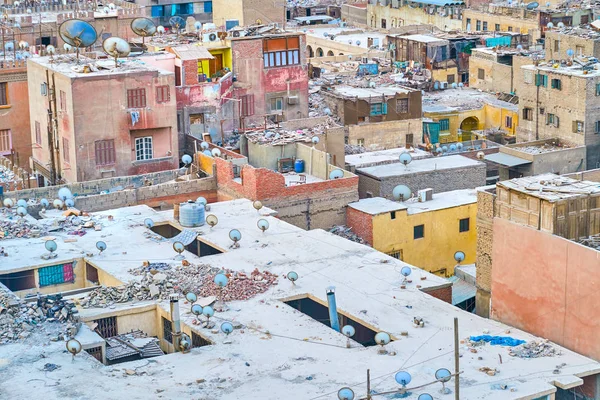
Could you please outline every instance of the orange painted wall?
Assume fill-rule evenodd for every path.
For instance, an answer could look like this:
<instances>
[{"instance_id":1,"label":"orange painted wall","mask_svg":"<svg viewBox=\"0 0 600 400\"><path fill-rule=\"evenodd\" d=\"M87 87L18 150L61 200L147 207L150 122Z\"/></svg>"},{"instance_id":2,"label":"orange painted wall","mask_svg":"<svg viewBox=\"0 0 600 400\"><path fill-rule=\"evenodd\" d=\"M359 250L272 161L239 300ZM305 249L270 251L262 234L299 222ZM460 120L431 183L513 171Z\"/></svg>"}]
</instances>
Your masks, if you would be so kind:
<instances>
[{"instance_id":1,"label":"orange painted wall","mask_svg":"<svg viewBox=\"0 0 600 400\"><path fill-rule=\"evenodd\" d=\"M493 250L491 314L492 318L550 340L579 353L595 359L600 360L600 281L600 251L583 246L569 240L501 219L495 218L493 224L494 239Z\"/></svg>"}]
</instances>

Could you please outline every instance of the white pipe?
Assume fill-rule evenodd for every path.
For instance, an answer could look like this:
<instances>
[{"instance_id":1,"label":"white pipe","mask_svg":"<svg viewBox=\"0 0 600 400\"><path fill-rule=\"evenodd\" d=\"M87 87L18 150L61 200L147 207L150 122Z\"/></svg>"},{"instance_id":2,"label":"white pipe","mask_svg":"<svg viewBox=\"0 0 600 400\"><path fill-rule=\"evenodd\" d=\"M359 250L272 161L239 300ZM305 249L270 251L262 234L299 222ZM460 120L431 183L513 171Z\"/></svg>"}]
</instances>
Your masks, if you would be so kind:
<instances>
[{"instance_id":1,"label":"white pipe","mask_svg":"<svg viewBox=\"0 0 600 400\"><path fill-rule=\"evenodd\" d=\"M173 322L173 330L172 335L174 350L176 352L180 351L181 327L180 317L179 302L179 294L170 294L170 304L171 318Z\"/></svg>"}]
</instances>

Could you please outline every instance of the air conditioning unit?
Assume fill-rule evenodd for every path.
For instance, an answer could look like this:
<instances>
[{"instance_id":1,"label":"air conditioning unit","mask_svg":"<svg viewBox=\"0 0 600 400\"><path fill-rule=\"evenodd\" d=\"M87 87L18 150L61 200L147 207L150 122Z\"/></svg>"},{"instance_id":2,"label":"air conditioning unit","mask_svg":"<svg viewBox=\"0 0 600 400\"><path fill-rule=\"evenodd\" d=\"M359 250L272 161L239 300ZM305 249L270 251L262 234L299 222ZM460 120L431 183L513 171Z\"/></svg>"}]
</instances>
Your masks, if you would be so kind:
<instances>
[{"instance_id":1,"label":"air conditioning unit","mask_svg":"<svg viewBox=\"0 0 600 400\"><path fill-rule=\"evenodd\" d=\"M426 188L428 189L419 190L417 193L418 201L421 202L431 201L433 198L433 189L431 188Z\"/></svg>"},{"instance_id":2,"label":"air conditioning unit","mask_svg":"<svg viewBox=\"0 0 600 400\"><path fill-rule=\"evenodd\" d=\"M234 38L240 37L244 37L246 34L246 32L241 30L236 30L232 31L232 37L236 37Z\"/></svg>"},{"instance_id":3,"label":"air conditioning unit","mask_svg":"<svg viewBox=\"0 0 600 400\"><path fill-rule=\"evenodd\" d=\"M287 98L289 106L290 105L295 105L299 103L299 97L297 96L291 96Z\"/></svg>"},{"instance_id":4,"label":"air conditioning unit","mask_svg":"<svg viewBox=\"0 0 600 400\"><path fill-rule=\"evenodd\" d=\"M203 36L203 42L214 42L218 40L218 38L217 33L213 32L209 33L204 33Z\"/></svg>"},{"instance_id":5,"label":"air conditioning unit","mask_svg":"<svg viewBox=\"0 0 600 400\"><path fill-rule=\"evenodd\" d=\"M440 89L443 90L448 88L448 82L440 82Z\"/></svg>"}]
</instances>

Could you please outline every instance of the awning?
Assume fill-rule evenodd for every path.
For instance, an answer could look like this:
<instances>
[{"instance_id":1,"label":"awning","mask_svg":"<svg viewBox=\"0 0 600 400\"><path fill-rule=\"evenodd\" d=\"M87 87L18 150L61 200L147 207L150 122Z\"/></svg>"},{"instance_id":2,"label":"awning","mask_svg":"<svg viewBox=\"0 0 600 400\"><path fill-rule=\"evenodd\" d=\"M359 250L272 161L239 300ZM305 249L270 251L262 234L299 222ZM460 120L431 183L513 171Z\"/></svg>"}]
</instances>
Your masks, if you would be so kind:
<instances>
[{"instance_id":1,"label":"awning","mask_svg":"<svg viewBox=\"0 0 600 400\"><path fill-rule=\"evenodd\" d=\"M522 165L531 164L531 161L514 156L504 153L498 152L500 153L489 154L484 157L484 159L508 167L513 167Z\"/></svg>"}]
</instances>

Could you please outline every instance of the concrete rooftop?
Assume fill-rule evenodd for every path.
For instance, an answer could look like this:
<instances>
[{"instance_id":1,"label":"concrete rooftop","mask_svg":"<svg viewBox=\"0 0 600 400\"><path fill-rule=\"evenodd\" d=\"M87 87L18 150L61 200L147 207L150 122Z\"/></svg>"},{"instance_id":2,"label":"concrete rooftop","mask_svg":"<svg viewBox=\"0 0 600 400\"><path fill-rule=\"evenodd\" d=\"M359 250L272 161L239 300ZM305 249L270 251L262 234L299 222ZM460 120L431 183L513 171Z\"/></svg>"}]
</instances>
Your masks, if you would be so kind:
<instances>
[{"instance_id":1,"label":"concrete rooftop","mask_svg":"<svg viewBox=\"0 0 600 400\"><path fill-rule=\"evenodd\" d=\"M423 104L422 108L424 113L447 112L451 112L463 110L471 110L480 109L486 104L495 105L518 113L518 105L499 100L495 95L474 89L466 88L456 88L458 89L449 88L449 89L430 92L426 92L423 97Z\"/></svg>"},{"instance_id":2,"label":"concrete rooftop","mask_svg":"<svg viewBox=\"0 0 600 400\"><path fill-rule=\"evenodd\" d=\"M483 163L460 155L451 155L447 156L441 156L430 158L414 160L406 166L403 164L397 163L357 169L359 173L372 176L376 178L385 178L402 175L409 175L417 173L445 169L459 168L478 165Z\"/></svg>"}]
</instances>

